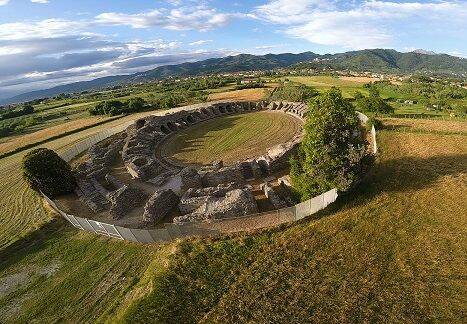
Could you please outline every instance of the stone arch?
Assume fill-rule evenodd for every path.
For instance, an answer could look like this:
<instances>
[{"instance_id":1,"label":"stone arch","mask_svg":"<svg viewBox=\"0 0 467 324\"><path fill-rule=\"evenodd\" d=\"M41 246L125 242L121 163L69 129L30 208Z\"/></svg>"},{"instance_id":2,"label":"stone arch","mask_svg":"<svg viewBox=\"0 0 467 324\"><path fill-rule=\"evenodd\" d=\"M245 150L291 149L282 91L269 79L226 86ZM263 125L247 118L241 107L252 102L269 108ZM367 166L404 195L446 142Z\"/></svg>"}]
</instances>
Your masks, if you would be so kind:
<instances>
[{"instance_id":1,"label":"stone arch","mask_svg":"<svg viewBox=\"0 0 467 324\"><path fill-rule=\"evenodd\" d=\"M177 127L175 123L176 122L170 121L168 123L167 121L166 127L172 132L173 130L173 132L177 131L178 128Z\"/></svg>"},{"instance_id":2,"label":"stone arch","mask_svg":"<svg viewBox=\"0 0 467 324\"><path fill-rule=\"evenodd\" d=\"M225 109L228 111L226 112L233 113L234 111L234 109L231 104L227 104L225 107Z\"/></svg>"},{"instance_id":3,"label":"stone arch","mask_svg":"<svg viewBox=\"0 0 467 324\"><path fill-rule=\"evenodd\" d=\"M220 112L220 113L224 114L222 113L226 113L226 110L224 106L219 106L218 109Z\"/></svg>"},{"instance_id":4,"label":"stone arch","mask_svg":"<svg viewBox=\"0 0 467 324\"><path fill-rule=\"evenodd\" d=\"M161 132L165 134L167 134L171 133L171 130L165 125L161 125L160 128Z\"/></svg>"},{"instance_id":5,"label":"stone arch","mask_svg":"<svg viewBox=\"0 0 467 324\"><path fill-rule=\"evenodd\" d=\"M220 112L218 107L214 106L210 107L210 109L211 113L212 111L212 115L218 115L222 112Z\"/></svg>"},{"instance_id":6,"label":"stone arch","mask_svg":"<svg viewBox=\"0 0 467 324\"><path fill-rule=\"evenodd\" d=\"M188 115L186 118L187 122L191 124L195 123L195 119L194 119L193 115Z\"/></svg>"},{"instance_id":7,"label":"stone arch","mask_svg":"<svg viewBox=\"0 0 467 324\"><path fill-rule=\"evenodd\" d=\"M183 119L182 117L181 119L179 119L175 121L175 125L179 128L185 128L187 126L184 120Z\"/></svg>"}]
</instances>

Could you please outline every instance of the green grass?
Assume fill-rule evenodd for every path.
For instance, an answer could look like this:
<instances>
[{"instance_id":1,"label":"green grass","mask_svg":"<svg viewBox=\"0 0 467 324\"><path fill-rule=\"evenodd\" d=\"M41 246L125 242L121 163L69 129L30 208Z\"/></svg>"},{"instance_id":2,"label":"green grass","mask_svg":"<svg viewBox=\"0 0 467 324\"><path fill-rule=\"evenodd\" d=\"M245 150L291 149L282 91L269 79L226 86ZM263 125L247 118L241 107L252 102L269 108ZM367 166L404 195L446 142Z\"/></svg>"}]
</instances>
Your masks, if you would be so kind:
<instances>
[{"instance_id":1,"label":"green grass","mask_svg":"<svg viewBox=\"0 0 467 324\"><path fill-rule=\"evenodd\" d=\"M315 88L319 91L324 91L329 89L332 87L337 87L342 90L343 96L347 98L352 98L357 90L368 96L368 91L363 88L364 83L345 80L339 79L338 77L328 76L294 76L287 78L291 81L304 84Z\"/></svg>"},{"instance_id":2,"label":"green grass","mask_svg":"<svg viewBox=\"0 0 467 324\"><path fill-rule=\"evenodd\" d=\"M186 130L176 134L163 146L161 154L184 163L207 164L215 160L222 160L229 163L250 157L254 157L266 153L268 148L285 142L291 139L301 128L301 122L295 117L281 113L263 111L238 115L226 116L193 126Z\"/></svg>"},{"instance_id":3,"label":"green grass","mask_svg":"<svg viewBox=\"0 0 467 324\"><path fill-rule=\"evenodd\" d=\"M5 311L2 321L21 323L32 322L89 322L97 320L103 321L110 316L115 316L120 306L125 303L125 296L140 280L153 257L162 255L156 247L146 247L121 241L113 240L78 231L67 226L63 220L58 220L42 228L42 237L34 237L31 241L11 246L2 252L0 271L2 277L20 272L27 273L29 279L22 281L15 291L0 299L0 308ZM41 270L52 266L58 269L52 273L41 273ZM17 312L15 308L27 310L23 312Z\"/></svg>"}]
</instances>

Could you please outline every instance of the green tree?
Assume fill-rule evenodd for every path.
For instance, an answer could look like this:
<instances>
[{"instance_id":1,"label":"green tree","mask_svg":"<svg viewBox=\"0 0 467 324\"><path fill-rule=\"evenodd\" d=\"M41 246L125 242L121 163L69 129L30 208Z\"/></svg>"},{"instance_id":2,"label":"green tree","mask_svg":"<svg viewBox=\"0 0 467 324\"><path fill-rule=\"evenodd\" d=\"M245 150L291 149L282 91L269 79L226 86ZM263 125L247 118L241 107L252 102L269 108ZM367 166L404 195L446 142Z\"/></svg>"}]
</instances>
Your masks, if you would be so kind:
<instances>
[{"instance_id":1,"label":"green tree","mask_svg":"<svg viewBox=\"0 0 467 324\"><path fill-rule=\"evenodd\" d=\"M33 113L34 111L34 107L29 103L25 103L22 107L21 111L24 115Z\"/></svg>"},{"instance_id":2,"label":"green tree","mask_svg":"<svg viewBox=\"0 0 467 324\"><path fill-rule=\"evenodd\" d=\"M378 90L373 84L367 87L369 90L369 97L365 97L364 95L357 91L354 96L357 109L361 111L369 112L378 113L390 114L394 112L394 108L392 106L382 99Z\"/></svg>"},{"instance_id":3,"label":"green tree","mask_svg":"<svg viewBox=\"0 0 467 324\"><path fill-rule=\"evenodd\" d=\"M145 107L146 103L142 98L138 97L134 98L132 98L127 101L127 112L131 112L129 113L143 111Z\"/></svg>"},{"instance_id":4,"label":"green tree","mask_svg":"<svg viewBox=\"0 0 467 324\"><path fill-rule=\"evenodd\" d=\"M76 185L76 181L73 173L67 162L62 159L59 155L52 150L44 148L38 148L25 155L22 161L22 166L23 176L33 190L40 191L42 192L50 198L54 198L58 196L70 193L73 191Z\"/></svg>"},{"instance_id":5,"label":"green tree","mask_svg":"<svg viewBox=\"0 0 467 324\"><path fill-rule=\"evenodd\" d=\"M365 139L364 132L354 108L348 100L344 99L340 90L333 88L315 98L309 105L309 110L304 128L305 132L304 138L295 157L291 159L291 179L294 190L300 195L301 199L305 200L334 188L342 191L346 191L361 178L371 164L372 156L367 153L367 143Z\"/></svg>"}]
</instances>

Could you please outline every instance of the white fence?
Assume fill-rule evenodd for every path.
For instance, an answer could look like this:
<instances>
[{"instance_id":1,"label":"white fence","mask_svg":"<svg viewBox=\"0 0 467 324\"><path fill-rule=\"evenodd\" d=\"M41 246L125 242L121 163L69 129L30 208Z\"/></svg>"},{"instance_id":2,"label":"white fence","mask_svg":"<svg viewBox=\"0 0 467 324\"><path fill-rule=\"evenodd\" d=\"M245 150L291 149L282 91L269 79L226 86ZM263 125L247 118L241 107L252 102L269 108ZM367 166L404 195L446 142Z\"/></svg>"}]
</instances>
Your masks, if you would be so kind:
<instances>
[{"instance_id":1,"label":"white fence","mask_svg":"<svg viewBox=\"0 0 467 324\"><path fill-rule=\"evenodd\" d=\"M339 197L335 188L294 206L273 211L238 217L214 220L210 222L199 222L183 224L163 224L163 228L153 229L132 229L105 223L68 214L58 208L53 201L44 195L44 198L53 209L78 229L124 240L142 243L168 242L178 238L198 236L216 236L225 233L231 233L254 230L299 220L311 215L325 208ZM126 129L133 122L131 121L96 134L81 141L71 148L60 154L63 159L67 161L89 149L93 145ZM376 130L372 127L371 132L373 152L377 153ZM368 117L358 112L361 122L366 124Z\"/></svg>"}]
</instances>

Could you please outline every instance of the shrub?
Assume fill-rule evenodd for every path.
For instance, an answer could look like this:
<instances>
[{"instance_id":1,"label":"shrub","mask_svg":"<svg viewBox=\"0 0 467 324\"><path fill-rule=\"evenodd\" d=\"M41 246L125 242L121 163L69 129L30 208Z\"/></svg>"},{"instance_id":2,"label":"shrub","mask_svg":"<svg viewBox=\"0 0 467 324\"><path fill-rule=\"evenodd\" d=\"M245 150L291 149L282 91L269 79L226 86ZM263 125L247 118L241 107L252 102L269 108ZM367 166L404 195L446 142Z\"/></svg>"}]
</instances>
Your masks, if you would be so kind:
<instances>
[{"instance_id":1,"label":"shrub","mask_svg":"<svg viewBox=\"0 0 467 324\"><path fill-rule=\"evenodd\" d=\"M282 100L294 102L306 101L318 94L315 89L302 84L298 85L290 84L292 83L287 83L281 87L276 90L273 94L271 98L273 100Z\"/></svg>"},{"instance_id":2,"label":"shrub","mask_svg":"<svg viewBox=\"0 0 467 324\"><path fill-rule=\"evenodd\" d=\"M139 97L135 97L137 98L132 98L127 101L127 112L133 113L134 112L139 112L144 110L146 102L141 98Z\"/></svg>"},{"instance_id":3,"label":"shrub","mask_svg":"<svg viewBox=\"0 0 467 324\"><path fill-rule=\"evenodd\" d=\"M52 150L44 148L38 148L25 155L22 161L22 166L23 176L33 190L40 191L49 197L54 198L61 195L67 194L72 192L76 185L76 181L72 171L67 162L62 159L59 155Z\"/></svg>"},{"instance_id":4,"label":"shrub","mask_svg":"<svg viewBox=\"0 0 467 324\"><path fill-rule=\"evenodd\" d=\"M89 109L89 111L91 115L109 115L114 116L123 113L124 103L118 100L108 100L110 101L106 101L100 102L93 107Z\"/></svg>"},{"instance_id":5,"label":"shrub","mask_svg":"<svg viewBox=\"0 0 467 324\"><path fill-rule=\"evenodd\" d=\"M344 192L353 186L364 174L372 161L372 156L367 153L367 143L364 137L364 133L356 113L351 103L344 99L340 90L333 88L319 96L309 104L309 110L306 121L304 138L299 148L297 156L291 159L291 177L294 190L300 195L301 199L305 200L334 188Z\"/></svg>"},{"instance_id":6,"label":"shrub","mask_svg":"<svg viewBox=\"0 0 467 324\"><path fill-rule=\"evenodd\" d=\"M369 93L370 91L369 97L365 97L364 95L359 92L356 92L355 96L355 101L357 109L361 111L378 113L389 114L394 113L394 108L380 97L379 91L373 86L369 86Z\"/></svg>"},{"instance_id":7,"label":"shrub","mask_svg":"<svg viewBox=\"0 0 467 324\"><path fill-rule=\"evenodd\" d=\"M373 116L371 116L368 121L367 124L367 128L370 129L371 129L371 126L374 126L376 130L384 128L383 127L383 122L379 119Z\"/></svg>"},{"instance_id":8,"label":"shrub","mask_svg":"<svg viewBox=\"0 0 467 324\"><path fill-rule=\"evenodd\" d=\"M127 101L123 102L119 100L111 100L100 102L93 107L90 108L89 111L91 115L109 115L114 116L127 113L131 113L143 111L146 107L146 102L142 98L136 97L137 98L132 98Z\"/></svg>"}]
</instances>

